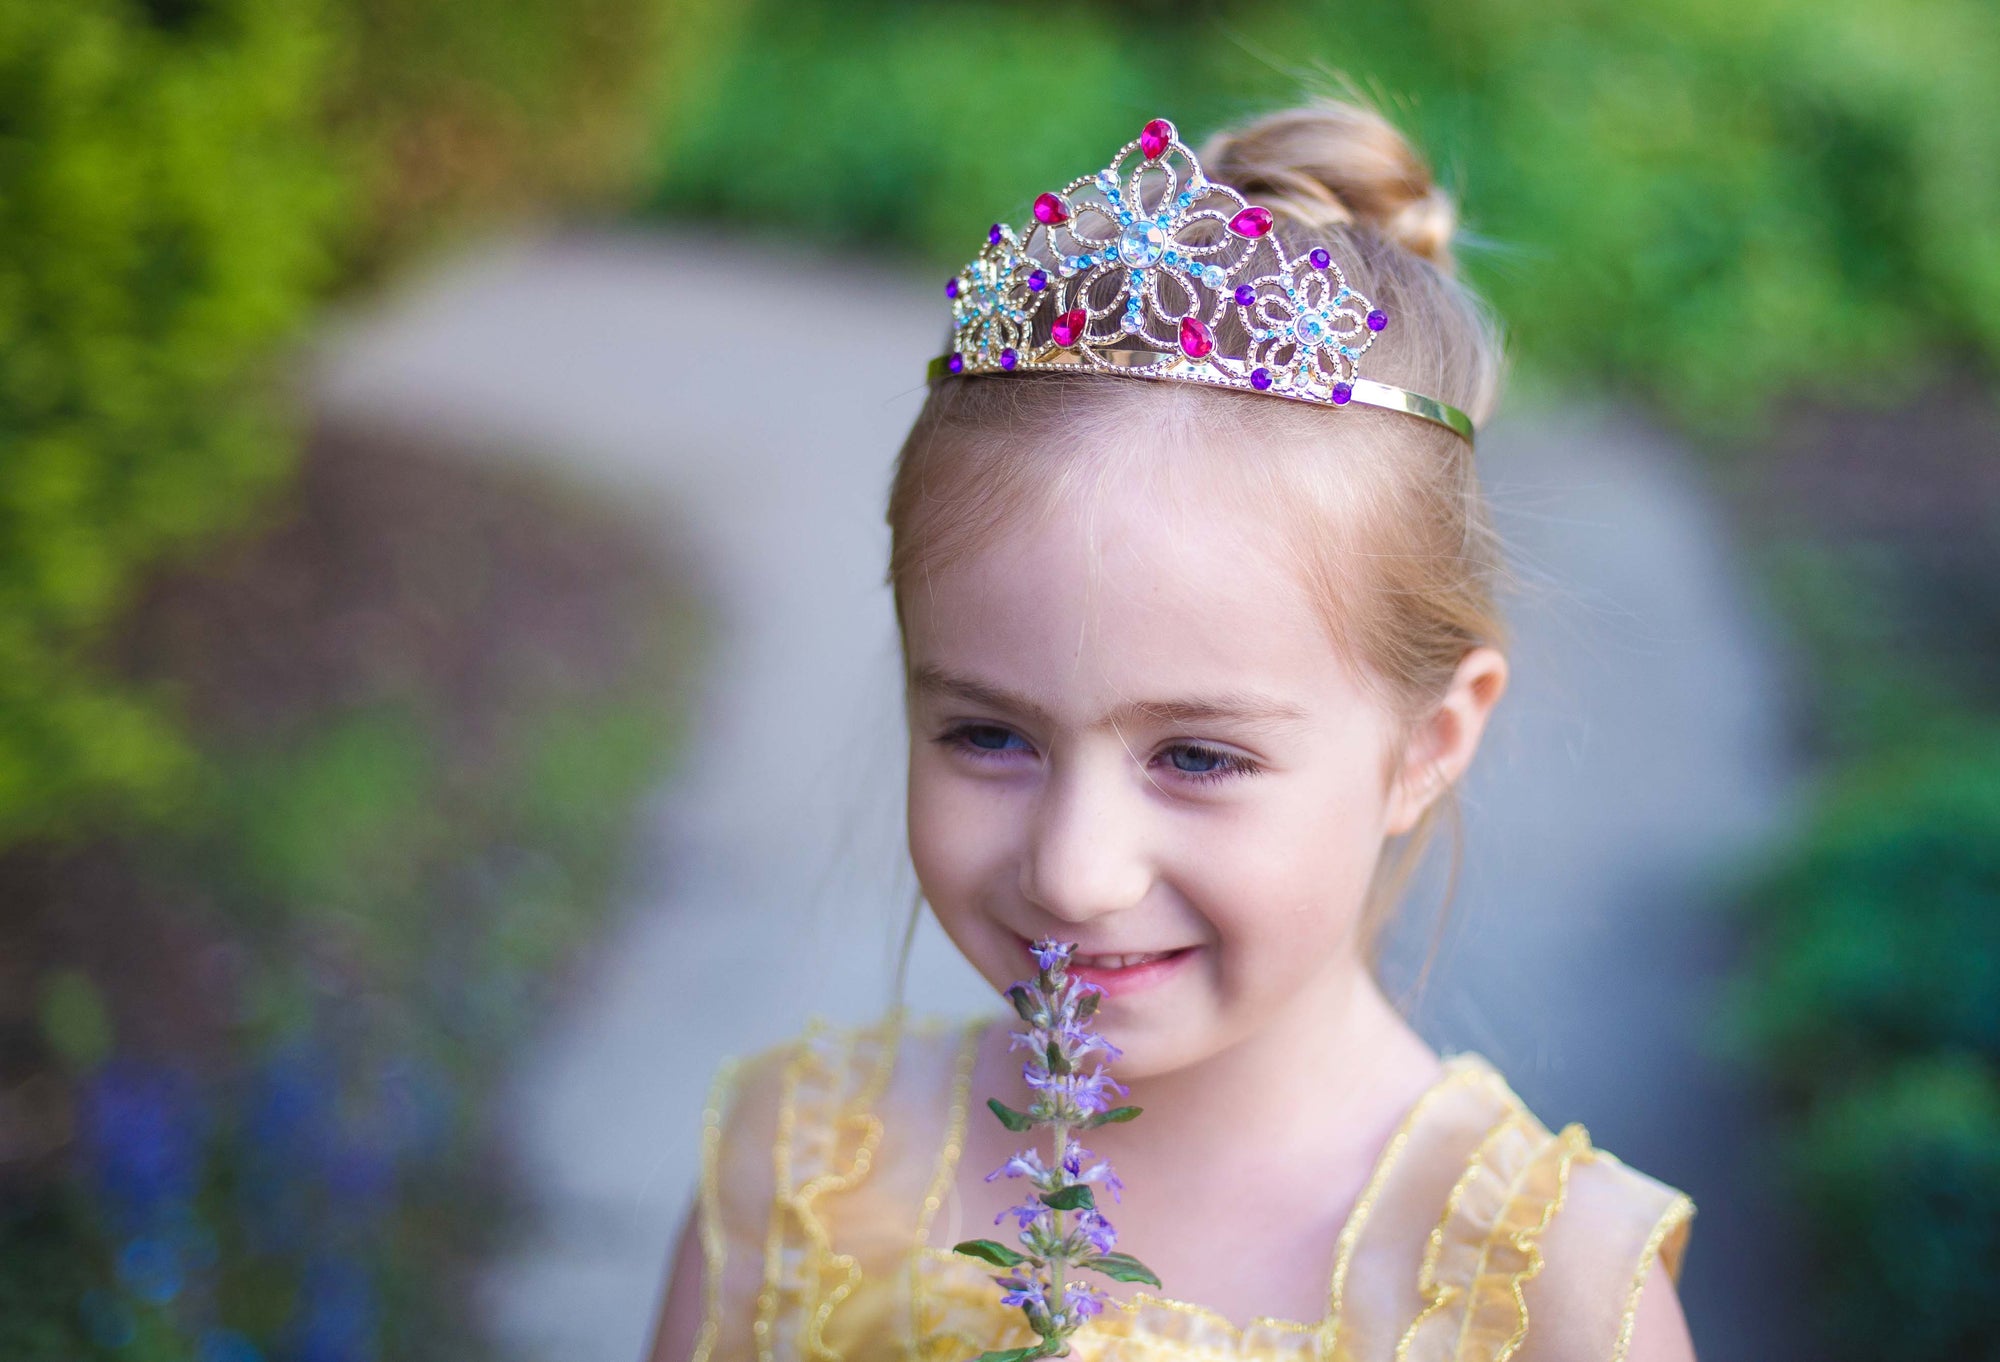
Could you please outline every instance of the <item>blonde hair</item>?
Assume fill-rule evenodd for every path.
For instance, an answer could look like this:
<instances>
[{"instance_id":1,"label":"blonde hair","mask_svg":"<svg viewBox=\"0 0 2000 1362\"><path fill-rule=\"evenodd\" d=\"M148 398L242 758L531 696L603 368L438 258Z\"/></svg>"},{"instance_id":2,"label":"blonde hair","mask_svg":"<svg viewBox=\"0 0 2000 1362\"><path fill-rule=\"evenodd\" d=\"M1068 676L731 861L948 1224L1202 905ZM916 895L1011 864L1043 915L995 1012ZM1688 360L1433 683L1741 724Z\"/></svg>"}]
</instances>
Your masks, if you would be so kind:
<instances>
[{"instance_id":1,"label":"blonde hair","mask_svg":"<svg viewBox=\"0 0 2000 1362\"><path fill-rule=\"evenodd\" d=\"M1082 372L944 378L934 384L898 455L886 513L893 540L887 572L907 662L907 594L928 577L981 550L1010 527L1097 486L1148 442L1129 438L1136 428L1151 436L1152 448L1203 445L1227 451L1225 485L1282 533L1276 540L1307 585L1338 653L1398 721L1382 774L1386 789L1418 724L1434 711L1465 653L1482 644L1505 650L1509 637L1495 597L1508 572L1468 445L1450 432L1400 413L1355 407L1328 409L1251 393ZM1452 249L1457 207L1408 140L1379 110L1353 97L1320 96L1213 135L1196 151L1206 174L1271 209L1287 257L1324 244L1356 288L1395 319L1368 350L1366 374L1454 403L1483 427L1497 403L1504 362L1501 328L1484 302L1458 278ZM1456 793L1448 788L1378 866L1361 920L1360 952L1379 977L1381 934L1442 820L1453 826L1453 858L1445 905L1455 888L1463 838ZM1223 326L1218 344L1243 344Z\"/></svg>"}]
</instances>

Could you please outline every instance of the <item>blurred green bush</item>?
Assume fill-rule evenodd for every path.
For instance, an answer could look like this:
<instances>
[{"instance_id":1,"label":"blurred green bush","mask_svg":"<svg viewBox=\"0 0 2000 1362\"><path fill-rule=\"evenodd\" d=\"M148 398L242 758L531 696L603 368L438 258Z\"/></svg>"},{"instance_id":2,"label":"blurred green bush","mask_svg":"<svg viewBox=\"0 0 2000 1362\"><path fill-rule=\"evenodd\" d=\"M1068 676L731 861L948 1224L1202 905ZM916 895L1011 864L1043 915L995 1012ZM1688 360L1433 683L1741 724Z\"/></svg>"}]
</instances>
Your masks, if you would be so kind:
<instances>
[{"instance_id":1,"label":"blurred green bush","mask_svg":"<svg viewBox=\"0 0 2000 1362\"><path fill-rule=\"evenodd\" d=\"M157 4L151 11L103 0L0 4L0 501L0 847L32 834L72 833L117 807L158 811L191 768L187 741L159 700L110 682L89 658L145 564L194 546L282 479L290 460L282 396L271 381L271 357L330 279L330 248L351 201L316 132L330 49L317 0L271 0L211 13L202 5Z\"/></svg>"},{"instance_id":2,"label":"blurred green bush","mask_svg":"<svg viewBox=\"0 0 2000 1362\"><path fill-rule=\"evenodd\" d=\"M1322 0L1167 6L944 0L760 0L723 72L676 106L650 200L658 212L728 216L872 247L914 251L944 271L968 258L986 221L1024 220L1033 194L1095 168L1149 116L1169 114L1192 139L1220 124L1292 101L1336 69L1377 91L1459 194L1469 223L1465 268L1510 322L1527 382L1592 383L1654 406L1686 427L1746 439L1773 399L1795 393L1878 407L1905 398L1945 354L2000 358L2000 233L2000 12L1982 0L1936 0L1914 9L1851 0L1532 4L1514 0L1357 6Z\"/></svg>"},{"instance_id":3,"label":"blurred green bush","mask_svg":"<svg viewBox=\"0 0 2000 1362\"><path fill-rule=\"evenodd\" d=\"M1829 1357L1925 1362L1976 1355L2000 1333L2000 1300L1991 1287L2000 1266L2000 725L1945 720L1924 740L1910 740L1835 772L1797 841L1745 886L1740 911L1751 951L1722 1023L1725 1039L1767 1083L1786 1116L1772 1166L1794 1195L1811 1255L1812 1312Z\"/></svg>"},{"instance_id":4,"label":"blurred green bush","mask_svg":"<svg viewBox=\"0 0 2000 1362\"><path fill-rule=\"evenodd\" d=\"M307 458L291 354L328 299L378 285L417 255L508 218L616 203L659 126L662 93L696 72L735 8L718 0L522 0L498 7L418 0L0 0L0 1094L0 1357L172 1362L484 1355L466 1284L515 1205L489 1139L492 1089L513 1047L545 1009L573 952L609 906L636 800L665 770L698 637L673 566L651 561L604 507L564 506L561 494L320 435Z\"/></svg>"},{"instance_id":5,"label":"blurred green bush","mask_svg":"<svg viewBox=\"0 0 2000 1362\"><path fill-rule=\"evenodd\" d=\"M735 8L718 0L521 0L499 8L431 0L5 0L0 3L0 571L0 848L29 837L77 837L109 822L167 815L196 758L167 698L112 681L96 661L147 566L198 554L206 537L241 522L284 483L297 454L284 354L323 300L462 230L500 217L617 201L657 134L664 93L701 68Z\"/></svg>"}]
</instances>

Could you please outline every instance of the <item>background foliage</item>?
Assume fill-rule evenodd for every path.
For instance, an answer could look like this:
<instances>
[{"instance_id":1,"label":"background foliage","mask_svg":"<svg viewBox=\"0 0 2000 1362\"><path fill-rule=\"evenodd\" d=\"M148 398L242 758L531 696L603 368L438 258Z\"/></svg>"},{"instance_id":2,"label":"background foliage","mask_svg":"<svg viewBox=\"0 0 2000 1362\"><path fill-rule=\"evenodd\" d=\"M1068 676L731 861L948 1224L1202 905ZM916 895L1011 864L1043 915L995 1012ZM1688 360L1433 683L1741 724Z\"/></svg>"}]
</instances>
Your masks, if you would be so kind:
<instances>
[{"instance_id":1,"label":"background foliage","mask_svg":"<svg viewBox=\"0 0 2000 1362\"><path fill-rule=\"evenodd\" d=\"M308 439L289 356L325 304L496 218L614 205L662 120L663 84L701 66L699 45L729 9L623 0L525 0L495 9L438 0L0 0L0 1356L223 1361L470 1355L484 1350L461 1293L470 1266L506 1226L511 1201L488 1141L485 1101L505 1058L610 900L632 808L666 763L698 629L670 564L652 561L611 511L328 431Z\"/></svg>"}]
</instances>

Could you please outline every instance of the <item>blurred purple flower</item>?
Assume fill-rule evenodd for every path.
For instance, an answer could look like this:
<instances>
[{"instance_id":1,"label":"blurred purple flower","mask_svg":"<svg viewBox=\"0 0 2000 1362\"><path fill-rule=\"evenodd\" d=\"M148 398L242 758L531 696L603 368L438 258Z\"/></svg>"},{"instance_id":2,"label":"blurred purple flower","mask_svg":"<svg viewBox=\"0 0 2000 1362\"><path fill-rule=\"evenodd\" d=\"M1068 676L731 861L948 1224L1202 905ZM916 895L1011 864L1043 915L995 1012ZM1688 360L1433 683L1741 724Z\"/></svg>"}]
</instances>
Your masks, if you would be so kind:
<instances>
[{"instance_id":1,"label":"blurred purple flower","mask_svg":"<svg viewBox=\"0 0 2000 1362\"><path fill-rule=\"evenodd\" d=\"M1041 970L1052 971L1067 965L1074 952L1074 943L1060 942L1049 938L1035 943L1030 948Z\"/></svg>"},{"instance_id":2,"label":"blurred purple flower","mask_svg":"<svg viewBox=\"0 0 2000 1362\"><path fill-rule=\"evenodd\" d=\"M1104 1297L1092 1284L1080 1281L1071 1281L1064 1284L1063 1292L1066 1311L1078 1318L1087 1319L1101 1313L1104 1308Z\"/></svg>"},{"instance_id":3,"label":"blurred purple flower","mask_svg":"<svg viewBox=\"0 0 2000 1362\"><path fill-rule=\"evenodd\" d=\"M1005 1277L994 1277L995 1281L1005 1289L1001 1303L1011 1306L1047 1308L1048 1302L1044 1283L1033 1277L1023 1277L1018 1274L1011 1274Z\"/></svg>"},{"instance_id":4,"label":"blurred purple flower","mask_svg":"<svg viewBox=\"0 0 2000 1362\"><path fill-rule=\"evenodd\" d=\"M1110 1253L1116 1245L1116 1232L1110 1223L1099 1213L1093 1210L1083 1210L1078 1212L1076 1228L1098 1254Z\"/></svg>"}]
</instances>

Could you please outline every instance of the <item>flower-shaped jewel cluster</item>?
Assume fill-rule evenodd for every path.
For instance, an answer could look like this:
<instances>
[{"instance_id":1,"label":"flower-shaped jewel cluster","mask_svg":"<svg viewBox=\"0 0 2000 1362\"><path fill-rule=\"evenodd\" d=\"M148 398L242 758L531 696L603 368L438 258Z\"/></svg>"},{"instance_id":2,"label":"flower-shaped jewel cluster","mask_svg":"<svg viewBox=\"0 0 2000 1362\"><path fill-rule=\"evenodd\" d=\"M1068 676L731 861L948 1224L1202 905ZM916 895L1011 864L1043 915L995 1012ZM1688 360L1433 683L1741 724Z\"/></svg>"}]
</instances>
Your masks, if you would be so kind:
<instances>
[{"instance_id":1,"label":"flower-shaped jewel cluster","mask_svg":"<svg viewBox=\"0 0 2000 1362\"><path fill-rule=\"evenodd\" d=\"M993 1280L1002 1288L1002 1303L1022 1309L1039 1341L1026 1347L985 1353L976 1362L1017 1362L1069 1353L1068 1337L1104 1308L1105 1297L1097 1287L1068 1273L1085 1268L1119 1280L1160 1285L1158 1278L1138 1260L1116 1250L1116 1231L1097 1206L1094 1186L1120 1200L1123 1187L1112 1168L1072 1138L1072 1131L1131 1120L1140 1108L1112 1105L1112 1095L1127 1095L1095 1056L1115 1059L1121 1051L1087 1025L1103 994L1100 987L1067 975L1075 944L1044 940L1031 946L1038 966L1036 979L1016 983L1007 993L1026 1029L1011 1033L1010 1049L1028 1049L1022 1075L1035 1096L1026 1113L989 1098L988 1106L1009 1130L1053 1129L1049 1160L1036 1148L1021 1149L986 1178L1023 1178L1029 1190L1025 1200L996 1216L996 1224L1013 1218L1020 1250L986 1238L959 1243L954 1250L1008 1271Z\"/></svg>"},{"instance_id":2,"label":"flower-shaped jewel cluster","mask_svg":"<svg viewBox=\"0 0 2000 1362\"><path fill-rule=\"evenodd\" d=\"M1272 212L1208 177L1167 119L1154 119L1101 170L1034 199L1031 222L1020 231L994 223L986 248L946 286L954 305L954 338L943 368L952 374L1078 367L1220 384L1339 405L1351 399L1358 361L1389 317L1354 290L1323 247L1287 260L1273 246L1260 252L1274 225ZM1217 327L1229 314L1251 338L1246 355L1218 351Z\"/></svg>"}]
</instances>

